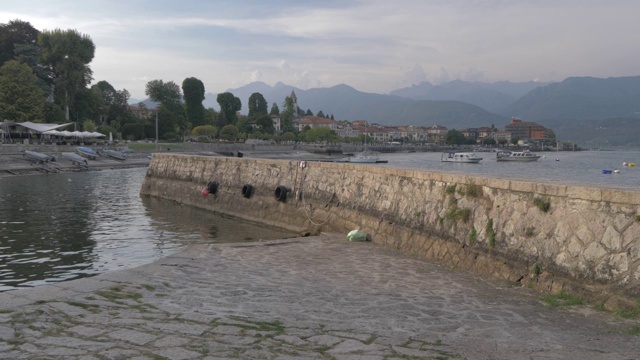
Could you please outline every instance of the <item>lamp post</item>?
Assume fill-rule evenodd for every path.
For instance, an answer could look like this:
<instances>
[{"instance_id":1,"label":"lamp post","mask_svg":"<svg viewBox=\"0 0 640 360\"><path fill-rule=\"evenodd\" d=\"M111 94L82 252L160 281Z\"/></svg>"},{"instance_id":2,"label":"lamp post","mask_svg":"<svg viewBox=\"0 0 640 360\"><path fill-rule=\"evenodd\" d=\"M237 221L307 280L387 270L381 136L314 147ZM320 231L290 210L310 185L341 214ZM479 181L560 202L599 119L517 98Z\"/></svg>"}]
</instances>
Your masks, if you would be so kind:
<instances>
[{"instance_id":1,"label":"lamp post","mask_svg":"<svg viewBox=\"0 0 640 360\"><path fill-rule=\"evenodd\" d=\"M156 129L156 142L155 140L156 146L156 152L158 149L158 110L156 107L155 117L156 123L155 121Z\"/></svg>"}]
</instances>

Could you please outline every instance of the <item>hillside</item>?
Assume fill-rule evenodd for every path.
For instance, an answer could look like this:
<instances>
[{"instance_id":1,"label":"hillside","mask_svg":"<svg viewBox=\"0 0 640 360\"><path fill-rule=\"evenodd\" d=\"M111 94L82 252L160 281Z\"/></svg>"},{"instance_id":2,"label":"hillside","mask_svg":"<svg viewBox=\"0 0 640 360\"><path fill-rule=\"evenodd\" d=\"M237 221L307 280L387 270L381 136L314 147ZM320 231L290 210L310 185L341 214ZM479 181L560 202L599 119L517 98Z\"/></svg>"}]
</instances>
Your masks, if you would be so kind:
<instances>
[{"instance_id":1,"label":"hillside","mask_svg":"<svg viewBox=\"0 0 640 360\"><path fill-rule=\"evenodd\" d=\"M478 106L490 111L498 111L505 108L530 91L536 88L547 85L546 83L530 82L518 83L514 83L506 81L491 83L477 82L468 82L459 80L455 80L450 82L435 86L428 82L423 82L413 86L393 91L389 94L416 100L450 100L463 102Z\"/></svg>"},{"instance_id":2,"label":"hillside","mask_svg":"<svg viewBox=\"0 0 640 360\"><path fill-rule=\"evenodd\" d=\"M343 84L327 88L317 88L305 90L279 83L272 87L262 83L258 82L249 84L237 89L228 89L244 103L242 113L246 113L246 103L250 95L255 92L260 92L266 99L270 107L275 101L282 110L285 97L290 95L293 90L298 98L298 106L304 110L310 109L315 115L319 110L339 120L366 120L370 122L388 125L397 125L408 124L424 126L439 124L448 127L462 128L467 127L488 126L492 123L498 124L502 123L506 124L507 119L502 116L493 114L477 106L457 101L418 101L398 96L362 92ZM211 107L207 101L216 98L217 94L207 94L204 106Z\"/></svg>"},{"instance_id":3,"label":"hillside","mask_svg":"<svg viewBox=\"0 0 640 360\"><path fill-rule=\"evenodd\" d=\"M533 90L499 113L508 116L513 116L534 121L547 120L554 120L554 124L566 120L593 120L620 117L640 117L640 76L630 77L608 78L578 77L568 78L561 82L538 88Z\"/></svg>"}]
</instances>

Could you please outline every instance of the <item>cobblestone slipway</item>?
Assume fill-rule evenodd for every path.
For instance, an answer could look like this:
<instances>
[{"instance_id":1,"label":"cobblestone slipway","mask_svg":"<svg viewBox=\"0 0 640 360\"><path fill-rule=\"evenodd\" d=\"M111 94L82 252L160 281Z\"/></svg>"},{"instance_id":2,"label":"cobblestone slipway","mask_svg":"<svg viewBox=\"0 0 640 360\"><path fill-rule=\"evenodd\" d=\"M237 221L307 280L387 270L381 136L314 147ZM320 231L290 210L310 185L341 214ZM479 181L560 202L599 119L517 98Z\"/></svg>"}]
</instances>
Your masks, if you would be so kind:
<instances>
[{"instance_id":1,"label":"cobblestone slipway","mask_svg":"<svg viewBox=\"0 0 640 360\"><path fill-rule=\"evenodd\" d=\"M53 285L0 293L0 359L424 359L640 359L640 321L620 319L587 307L547 307L540 300L542 295L531 290L434 264L370 243L350 243L343 235L324 234L314 237L241 244L195 245L178 254L141 267Z\"/></svg>"}]
</instances>

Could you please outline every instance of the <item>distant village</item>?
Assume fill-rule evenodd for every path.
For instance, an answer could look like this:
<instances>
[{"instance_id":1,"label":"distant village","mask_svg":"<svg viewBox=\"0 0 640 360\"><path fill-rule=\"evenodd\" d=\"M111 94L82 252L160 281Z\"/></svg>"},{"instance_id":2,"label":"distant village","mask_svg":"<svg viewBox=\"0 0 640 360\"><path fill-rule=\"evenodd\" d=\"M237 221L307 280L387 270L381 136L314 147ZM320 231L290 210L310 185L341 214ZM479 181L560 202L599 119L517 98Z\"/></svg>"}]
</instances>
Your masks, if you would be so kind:
<instances>
[{"instance_id":1,"label":"distant village","mask_svg":"<svg viewBox=\"0 0 640 360\"><path fill-rule=\"evenodd\" d=\"M374 123L370 124L367 120L341 121L318 116L306 115L293 120L294 127L301 132L308 129L327 127L343 138L351 138L363 135L370 137L373 142L380 143L430 143L443 145L452 141L447 141L447 135L451 129L441 125L421 126L406 125L394 126L383 125ZM464 138L466 144L501 145L509 144L520 145L528 145L532 143L539 145L544 142L555 141L555 134L541 125L534 122L524 121L512 117L510 123L506 125L504 130L498 130L494 125L482 127L457 130ZM281 120L279 116L271 115L277 132L281 132ZM293 90L290 96L295 104L298 100Z\"/></svg>"}]
</instances>

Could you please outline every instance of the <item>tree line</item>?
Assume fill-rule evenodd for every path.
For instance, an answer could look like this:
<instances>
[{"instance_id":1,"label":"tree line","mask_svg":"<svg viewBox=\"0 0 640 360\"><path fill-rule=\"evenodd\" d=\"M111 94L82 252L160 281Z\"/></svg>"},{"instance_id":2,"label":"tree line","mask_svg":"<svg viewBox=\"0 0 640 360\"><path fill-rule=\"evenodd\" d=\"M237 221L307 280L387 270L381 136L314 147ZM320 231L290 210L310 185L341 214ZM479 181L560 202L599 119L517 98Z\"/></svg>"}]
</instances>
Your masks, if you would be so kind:
<instances>
[{"instance_id":1,"label":"tree line","mask_svg":"<svg viewBox=\"0 0 640 360\"><path fill-rule=\"evenodd\" d=\"M156 121L160 138L167 140L177 140L189 135L234 139L252 137L274 138L275 130L271 115L281 116L281 129L285 139L296 139L298 135L293 125L293 119L298 115L312 115L311 111L304 112L295 106L292 99L286 97L281 113L277 104L273 103L269 112L267 102L260 93L253 93L248 100L248 116L237 116L242 106L241 100L229 92L219 94L216 99L221 111L217 112L212 108L204 109L205 88L203 82L194 77L185 78L180 86L172 81L153 80L146 83L145 94L159 106L152 110L154 117L137 116L129 107L130 93L125 89L115 89L106 79L89 86L93 80L90 64L95 55L95 46L90 36L77 31L59 29L40 31L27 22L17 19L0 25L0 120L24 121L51 123L73 122L79 130L121 134L123 138L131 140L154 138L156 133ZM317 116L326 116L320 111ZM146 107L140 102L139 107Z\"/></svg>"}]
</instances>

